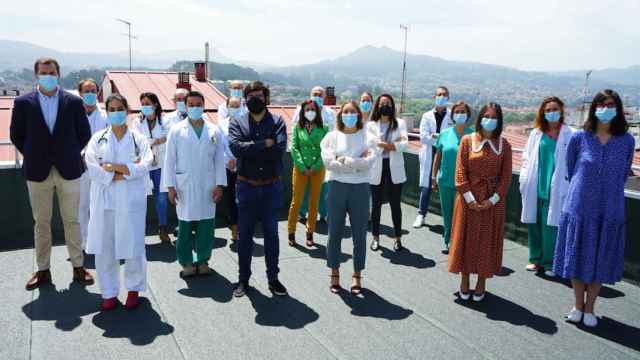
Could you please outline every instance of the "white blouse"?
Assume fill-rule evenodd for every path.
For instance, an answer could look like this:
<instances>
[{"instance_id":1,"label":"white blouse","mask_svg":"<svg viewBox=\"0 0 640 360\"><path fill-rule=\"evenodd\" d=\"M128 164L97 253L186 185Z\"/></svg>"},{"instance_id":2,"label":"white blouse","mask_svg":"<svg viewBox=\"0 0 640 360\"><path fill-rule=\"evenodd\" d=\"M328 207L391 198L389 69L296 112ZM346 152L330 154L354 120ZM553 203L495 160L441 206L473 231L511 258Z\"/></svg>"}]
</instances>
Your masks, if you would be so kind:
<instances>
[{"instance_id":1,"label":"white blouse","mask_svg":"<svg viewBox=\"0 0 640 360\"><path fill-rule=\"evenodd\" d=\"M369 183L370 174L369 170L379 154L376 150L377 139L369 134L365 129L361 129L352 134L347 134L337 129L328 133L321 142L321 156L325 165L326 170L325 181L337 181L352 184Z\"/></svg>"}]
</instances>

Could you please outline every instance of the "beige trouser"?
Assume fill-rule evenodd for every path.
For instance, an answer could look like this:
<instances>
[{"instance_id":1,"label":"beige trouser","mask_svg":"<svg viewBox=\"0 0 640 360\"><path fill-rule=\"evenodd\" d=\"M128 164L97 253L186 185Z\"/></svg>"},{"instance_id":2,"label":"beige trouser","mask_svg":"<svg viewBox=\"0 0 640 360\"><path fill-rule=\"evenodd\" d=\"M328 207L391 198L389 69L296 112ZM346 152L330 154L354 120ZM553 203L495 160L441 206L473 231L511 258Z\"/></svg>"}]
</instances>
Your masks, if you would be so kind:
<instances>
[{"instance_id":1,"label":"beige trouser","mask_svg":"<svg viewBox=\"0 0 640 360\"><path fill-rule=\"evenodd\" d=\"M57 195L64 228L65 238L71 262L74 268L83 266L83 256L78 218L78 210L80 198L80 178L73 180L65 180L59 173L56 168L52 167L49 176L42 182L27 181L28 188L33 217L35 221L34 230L34 237L37 266L40 271L49 269L52 243L51 223L54 191Z\"/></svg>"}]
</instances>

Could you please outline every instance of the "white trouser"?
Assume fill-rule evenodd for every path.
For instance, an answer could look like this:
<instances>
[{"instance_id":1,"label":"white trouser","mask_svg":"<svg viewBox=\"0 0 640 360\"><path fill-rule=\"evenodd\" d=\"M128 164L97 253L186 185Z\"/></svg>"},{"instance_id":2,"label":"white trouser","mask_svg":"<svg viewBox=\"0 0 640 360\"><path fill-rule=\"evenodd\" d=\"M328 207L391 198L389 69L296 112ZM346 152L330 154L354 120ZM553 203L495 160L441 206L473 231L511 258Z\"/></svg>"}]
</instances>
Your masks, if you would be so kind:
<instances>
[{"instance_id":1,"label":"white trouser","mask_svg":"<svg viewBox=\"0 0 640 360\"><path fill-rule=\"evenodd\" d=\"M120 285L120 260L115 258L115 220L114 211L106 210L103 221L105 222L104 239L105 243L103 244L102 253L95 255L96 272L103 300L118 296ZM146 287L146 255L144 255L125 260L124 269L124 280L125 286L128 291L145 291Z\"/></svg>"},{"instance_id":2,"label":"white trouser","mask_svg":"<svg viewBox=\"0 0 640 360\"><path fill-rule=\"evenodd\" d=\"M79 208L78 219L80 226L80 231L82 246L82 248L86 250L86 246L88 230L88 226L90 213L90 195L91 181L88 174L88 171L85 171L82 175L80 179L80 199Z\"/></svg>"}]
</instances>

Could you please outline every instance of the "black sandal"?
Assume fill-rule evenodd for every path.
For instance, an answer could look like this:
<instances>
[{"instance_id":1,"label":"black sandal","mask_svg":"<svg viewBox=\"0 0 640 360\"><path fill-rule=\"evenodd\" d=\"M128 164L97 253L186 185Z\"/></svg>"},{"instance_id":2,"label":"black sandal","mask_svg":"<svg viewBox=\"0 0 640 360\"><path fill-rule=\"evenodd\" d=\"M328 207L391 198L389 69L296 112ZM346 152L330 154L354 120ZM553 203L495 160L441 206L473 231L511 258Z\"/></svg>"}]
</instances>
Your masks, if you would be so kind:
<instances>
[{"instance_id":1,"label":"black sandal","mask_svg":"<svg viewBox=\"0 0 640 360\"><path fill-rule=\"evenodd\" d=\"M296 245L295 235L296 234L292 233L288 235L288 245L291 247L295 247Z\"/></svg>"},{"instance_id":2,"label":"black sandal","mask_svg":"<svg viewBox=\"0 0 640 360\"><path fill-rule=\"evenodd\" d=\"M361 285L353 285L352 287L351 285L350 291L352 295L357 295L361 294L362 290L362 289ZM352 278L360 280L362 278L361 275L352 275Z\"/></svg>"},{"instance_id":3,"label":"black sandal","mask_svg":"<svg viewBox=\"0 0 640 360\"><path fill-rule=\"evenodd\" d=\"M374 238L371 243L370 248L373 251L378 251L379 249L379 238Z\"/></svg>"},{"instance_id":4,"label":"black sandal","mask_svg":"<svg viewBox=\"0 0 640 360\"><path fill-rule=\"evenodd\" d=\"M338 281L338 284L331 284L330 286L330 290L333 294L337 294L341 292L343 290ZM331 279L339 279L340 276L338 275L330 275Z\"/></svg>"},{"instance_id":5,"label":"black sandal","mask_svg":"<svg viewBox=\"0 0 640 360\"><path fill-rule=\"evenodd\" d=\"M398 252L404 249L403 248L403 247L400 239L397 239L394 244L394 249L397 253Z\"/></svg>"},{"instance_id":6,"label":"black sandal","mask_svg":"<svg viewBox=\"0 0 640 360\"><path fill-rule=\"evenodd\" d=\"M306 235L306 246L310 248L315 246L315 244L313 240L313 233L309 233L309 231Z\"/></svg>"}]
</instances>

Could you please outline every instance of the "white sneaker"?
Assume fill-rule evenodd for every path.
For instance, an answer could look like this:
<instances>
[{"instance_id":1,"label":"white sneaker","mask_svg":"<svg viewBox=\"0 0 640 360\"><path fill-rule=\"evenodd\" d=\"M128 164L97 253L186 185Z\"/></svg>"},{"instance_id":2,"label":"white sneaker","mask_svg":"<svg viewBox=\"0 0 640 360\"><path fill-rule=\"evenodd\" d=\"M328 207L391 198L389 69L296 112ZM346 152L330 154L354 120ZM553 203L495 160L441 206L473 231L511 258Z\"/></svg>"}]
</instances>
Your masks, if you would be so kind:
<instances>
[{"instance_id":1,"label":"white sneaker","mask_svg":"<svg viewBox=\"0 0 640 360\"><path fill-rule=\"evenodd\" d=\"M459 291L459 295L461 299L466 301L470 299L471 298L471 294L470 292L464 293L461 288Z\"/></svg>"},{"instance_id":2,"label":"white sneaker","mask_svg":"<svg viewBox=\"0 0 640 360\"><path fill-rule=\"evenodd\" d=\"M598 320L596 316L592 313L584 313L583 319L582 320L584 325L592 328L597 326L598 322Z\"/></svg>"},{"instance_id":3,"label":"white sneaker","mask_svg":"<svg viewBox=\"0 0 640 360\"><path fill-rule=\"evenodd\" d=\"M573 323L579 323L582 319L583 315L582 311L579 310L574 307L566 316L566 320Z\"/></svg>"},{"instance_id":4,"label":"white sneaker","mask_svg":"<svg viewBox=\"0 0 640 360\"><path fill-rule=\"evenodd\" d=\"M486 292L481 293L483 294L479 294L479 295L474 293L473 297L473 301L476 302L480 302L484 300Z\"/></svg>"},{"instance_id":5,"label":"white sneaker","mask_svg":"<svg viewBox=\"0 0 640 360\"><path fill-rule=\"evenodd\" d=\"M545 272L545 276L550 277L552 278L556 276L556 275L553 271L549 270L546 270Z\"/></svg>"},{"instance_id":6,"label":"white sneaker","mask_svg":"<svg viewBox=\"0 0 640 360\"><path fill-rule=\"evenodd\" d=\"M426 216L422 215L418 214L413 224L413 227L416 228L420 228L424 225L425 217Z\"/></svg>"}]
</instances>

